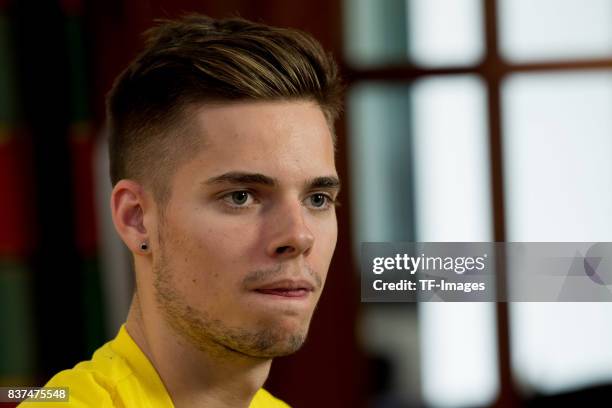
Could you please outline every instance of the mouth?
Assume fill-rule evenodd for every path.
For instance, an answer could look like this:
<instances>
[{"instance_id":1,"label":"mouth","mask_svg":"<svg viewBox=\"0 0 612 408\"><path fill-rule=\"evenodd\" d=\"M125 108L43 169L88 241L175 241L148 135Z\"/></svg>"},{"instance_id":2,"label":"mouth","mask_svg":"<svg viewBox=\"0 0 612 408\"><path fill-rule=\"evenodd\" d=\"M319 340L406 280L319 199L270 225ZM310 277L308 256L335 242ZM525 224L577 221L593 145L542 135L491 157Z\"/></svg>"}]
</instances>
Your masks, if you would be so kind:
<instances>
[{"instance_id":1,"label":"mouth","mask_svg":"<svg viewBox=\"0 0 612 408\"><path fill-rule=\"evenodd\" d=\"M296 299L305 298L314 291L314 285L307 281L303 280L283 280L270 283L254 289L255 292L265 295L286 298L294 298Z\"/></svg>"}]
</instances>

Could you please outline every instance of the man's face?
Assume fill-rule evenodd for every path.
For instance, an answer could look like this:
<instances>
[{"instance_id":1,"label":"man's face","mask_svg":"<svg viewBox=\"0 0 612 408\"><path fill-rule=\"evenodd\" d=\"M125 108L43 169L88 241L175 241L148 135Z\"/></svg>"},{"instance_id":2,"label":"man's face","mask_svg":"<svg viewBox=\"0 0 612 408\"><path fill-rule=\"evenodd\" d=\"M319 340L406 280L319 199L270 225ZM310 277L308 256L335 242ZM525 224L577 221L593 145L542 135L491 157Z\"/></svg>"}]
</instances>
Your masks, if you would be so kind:
<instances>
[{"instance_id":1,"label":"man's face","mask_svg":"<svg viewBox=\"0 0 612 408\"><path fill-rule=\"evenodd\" d=\"M331 133L322 111L315 103L303 101L249 102L203 107L195 114L196 130L204 145L196 156L179 167L171 182L171 197L158 222L158 251L154 251L155 293L158 305L173 328L197 347L204 350L228 349L250 356L266 358L289 354L297 350L305 339L310 321L323 287L337 238L337 224L334 203L339 188Z\"/></svg>"}]
</instances>

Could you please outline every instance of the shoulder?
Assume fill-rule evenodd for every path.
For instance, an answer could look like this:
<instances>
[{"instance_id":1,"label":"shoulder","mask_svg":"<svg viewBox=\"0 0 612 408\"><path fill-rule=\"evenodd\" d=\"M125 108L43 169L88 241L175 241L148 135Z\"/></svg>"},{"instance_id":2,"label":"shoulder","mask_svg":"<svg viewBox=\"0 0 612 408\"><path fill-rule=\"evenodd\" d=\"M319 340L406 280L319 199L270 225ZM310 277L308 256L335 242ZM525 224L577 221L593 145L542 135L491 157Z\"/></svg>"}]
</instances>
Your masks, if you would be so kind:
<instances>
[{"instance_id":1,"label":"shoulder","mask_svg":"<svg viewBox=\"0 0 612 408\"><path fill-rule=\"evenodd\" d=\"M63 387L68 388L69 402L61 405L72 408L89 407L98 407L103 408L115 406L117 385L131 375L130 370L123 360L114 354L108 345L104 345L94 353L93 359L78 363L73 369L64 370L56 374L46 383L44 387ZM56 407L58 403L34 403L26 402L18 406L21 408L48 407Z\"/></svg>"},{"instance_id":2,"label":"shoulder","mask_svg":"<svg viewBox=\"0 0 612 408\"><path fill-rule=\"evenodd\" d=\"M281 400L275 397L267 391L265 389L261 388L256 394L251 403L249 408L290 408L290 406Z\"/></svg>"},{"instance_id":3,"label":"shoulder","mask_svg":"<svg viewBox=\"0 0 612 408\"><path fill-rule=\"evenodd\" d=\"M81 370L75 368L67 370L61 371L51 378L44 387L60 387L67 388L69 397L69 402L60 404L64 407L76 408L97 406L102 408L113 407L113 387L109 379L105 378L94 371L88 370ZM21 408L48 407L54 407L59 405L55 402L41 403L29 402L25 402L18 406Z\"/></svg>"}]
</instances>

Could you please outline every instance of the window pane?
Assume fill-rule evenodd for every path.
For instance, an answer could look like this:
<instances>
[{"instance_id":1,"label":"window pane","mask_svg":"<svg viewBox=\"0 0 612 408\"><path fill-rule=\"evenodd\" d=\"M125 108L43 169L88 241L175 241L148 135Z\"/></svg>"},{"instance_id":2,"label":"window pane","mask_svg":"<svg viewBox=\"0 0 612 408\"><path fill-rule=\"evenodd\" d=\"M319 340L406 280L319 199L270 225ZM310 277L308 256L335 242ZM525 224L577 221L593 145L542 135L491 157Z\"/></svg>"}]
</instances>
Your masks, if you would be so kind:
<instances>
[{"instance_id":1,"label":"window pane","mask_svg":"<svg viewBox=\"0 0 612 408\"><path fill-rule=\"evenodd\" d=\"M347 61L356 66L372 66L404 62L407 58L406 11L405 0L389 0L385 1L373 0L344 0L344 13L345 52Z\"/></svg>"},{"instance_id":2,"label":"window pane","mask_svg":"<svg viewBox=\"0 0 612 408\"><path fill-rule=\"evenodd\" d=\"M612 2L608 0L520 0L499 0L500 51L506 59L516 62L541 60L608 57L612 56Z\"/></svg>"},{"instance_id":3,"label":"window pane","mask_svg":"<svg viewBox=\"0 0 612 408\"><path fill-rule=\"evenodd\" d=\"M428 79L417 82L413 90L414 146L416 201L416 219L418 223L418 233L420 241L468 241L491 240L490 210L488 140L486 125L486 99L484 85L475 77L463 77Z\"/></svg>"},{"instance_id":4,"label":"window pane","mask_svg":"<svg viewBox=\"0 0 612 408\"><path fill-rule=\"evenodd\" d=\"M612 241L612 190L608 187L612 182L612 136L612 71L554 74L523 74L514 76L504 83L502 90L503 103L504 159L508 241ZM553 393L612 379L612 303L511 303L511 322L513 365L519 382L543 393Z\"/></svg>"},{"instance_id":5,"label":"window pane","mask_svg":"<svg viewBox=\"0 0 612 408\"><path fill-rule=\"evenodd\" d=\"M418 81L413 88L396 84L366 83L353 88L349 94L349 145L355 253L359 253L359 243L365 241L487 241L491 239L488 155L488 142L485 121L486 104L484 89L480 81L472 76ZM408 305L379 304L364 305L362 336L364 344L370 352L385 356L393 363L395 392L405 401L413 401L421 394L428 405L437 406L477 405L490 403L496 396L498 387L495 336L495 309L491 303L467 303L459 304L425 303L418 306L418 314ZM416 218L412 205L414 199L417 207Z\"/></svg>"},{"instance_id":6,"label":"window pane","mask_svg":"<svg viewBox=\"0 0 612 408\"><path fill-rule=\"evenodd\" d=\"M350 137L348 141L351 173L351 201L353 213L354 243L354 253L359 254L361 242L374 241L409 241L413 239L411 192L411 157L410 148L409 91L408 87L389 84L365 83L352 89L349 95L349 129Z\"/></svg>"},{"instance_id":7,"label":"window pane","mask_svg":"<svg viewBox=\"0 0 612 408\"><path fill-rule=\"evenodd\" d=\"M425 66L466 65L476 64L482 59L484 50L483 33L482 0L408 0L408 34L410 55L415 63Z\"/></svg>"},{"instance_id":8,"label":"window pane","mask_svg":"<svg viewBox=\"0 0 612 408\"><path fill-rule=\"evenodd\" d=\"M344 0L345 32L345 46L346 58L351 64L362 67L411 62L425 66L464 65L475 64L482 58L483 52L482 7L481 0L454 0L450 2L445 0Z\"/></svg>"},{"instance_id":9,"label":"window pane","mask_svg":"<svg viewBox=\"0 0 612 408\"><path fill-rule=\"evenodd\" d=\"M488 141L485 123L486 104L485 89L480 81L472 77L456 77L441 79L426 79L415 84L413 91L415 182L415 200L417 235L418 241L490 241L492 237L489 183ZM424 397L427 404L434 406L475 406L490 404L498 393L497 356L495 333L495 309L493 303L432 303L419 303L419 319L421 330L421 356Z\"/></svg>"},{"instance_id":10,"label":"window pane","mask_svg":"<svg viewBox=\"0 0 612 408\"><path fill-rule=\"evenodd\" d=\"M347 140L350 166L351 198L354 254L359 254L361 241L413 241L412 174L410 132L410 96L408 86L368 82L352 88L348 100L349 136ZM384 374L378 373L377 381L388 378L389 383L378 387L387 388L384 398L391 397L402 406L416 402L420 397L420 383L417 316L414 304L367 303L362 305L360 330L362 343L368 354L375 359L377 370L385 370Z\"/></svg>"}]
</instances>

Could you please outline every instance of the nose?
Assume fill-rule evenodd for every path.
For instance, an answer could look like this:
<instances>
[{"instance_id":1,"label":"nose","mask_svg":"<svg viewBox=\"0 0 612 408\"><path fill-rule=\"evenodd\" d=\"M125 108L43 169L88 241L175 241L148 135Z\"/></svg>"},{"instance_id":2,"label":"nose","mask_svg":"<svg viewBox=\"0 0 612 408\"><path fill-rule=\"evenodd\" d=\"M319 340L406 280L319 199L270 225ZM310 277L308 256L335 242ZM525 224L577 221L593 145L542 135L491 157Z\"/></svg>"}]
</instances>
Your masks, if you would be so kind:
<instances>
[{"instance_id":1,"label":"nose","mask_svg":"<svg viewBox=\"0 0 612 408\"><path fill-rule=\"evenodd\" d=\"M307 256L314 243L314 236L304 220L303 208L301 203L296 202L294 203L287 203L277 210L275 216L271 220L269 227L271 231L271 238L267 246L267 252L269 256L279 259L287 259L296 257L303 254Z\"/></svg>"}]
</instances>

